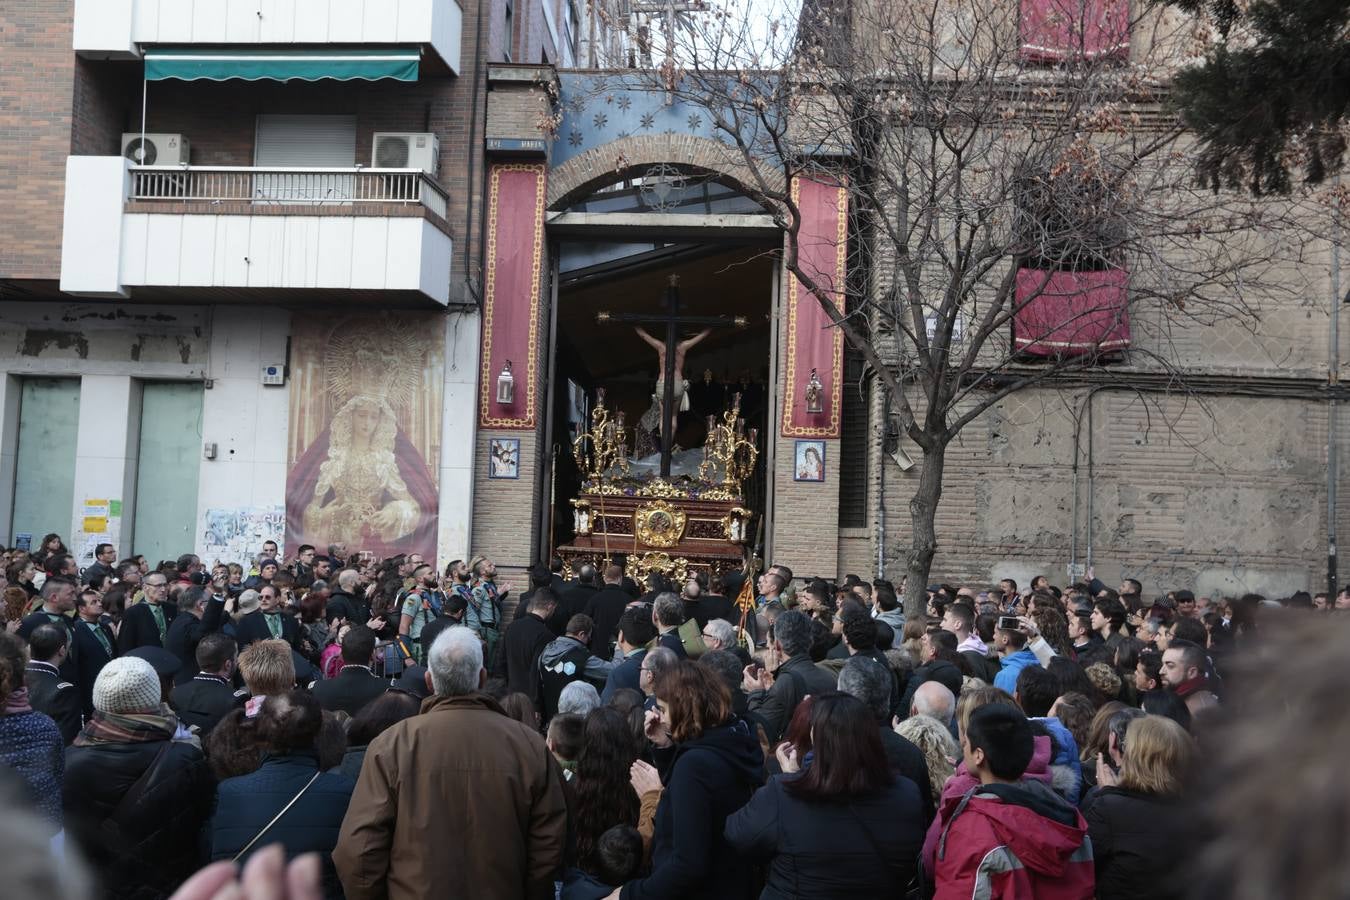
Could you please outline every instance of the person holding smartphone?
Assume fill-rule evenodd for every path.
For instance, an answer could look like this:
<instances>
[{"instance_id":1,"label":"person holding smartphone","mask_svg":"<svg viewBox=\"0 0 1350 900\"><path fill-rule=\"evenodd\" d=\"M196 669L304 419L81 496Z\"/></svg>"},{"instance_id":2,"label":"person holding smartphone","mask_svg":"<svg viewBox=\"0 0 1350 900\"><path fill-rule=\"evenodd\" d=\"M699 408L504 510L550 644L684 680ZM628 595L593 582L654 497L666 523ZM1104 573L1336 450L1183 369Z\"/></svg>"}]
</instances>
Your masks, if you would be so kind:
<instances>
[{"instance_id":1,"label":"person holding smartphone","mask_svg":"<svg viewBox=\"0 0 1350 900\"><path fill-rule=\"evenodd\" d=\"M994 645L1000 660L1000 670L994 680L994 685L1012 695L1016 693L1017 678L1023 668L1040 664L1036 656L1028 647L1028 634L1021 629L1022 621L1016 616L1003 615L998 618L995 634Z\"/></svg>"}]
</instances>

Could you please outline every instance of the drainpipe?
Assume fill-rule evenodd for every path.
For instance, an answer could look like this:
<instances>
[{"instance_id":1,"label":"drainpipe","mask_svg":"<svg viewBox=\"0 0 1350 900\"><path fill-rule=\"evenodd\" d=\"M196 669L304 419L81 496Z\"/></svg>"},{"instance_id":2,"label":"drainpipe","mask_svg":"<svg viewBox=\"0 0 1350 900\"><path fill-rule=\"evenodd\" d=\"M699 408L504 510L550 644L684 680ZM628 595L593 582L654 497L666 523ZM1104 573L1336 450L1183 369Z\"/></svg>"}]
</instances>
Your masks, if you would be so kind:
<instances>
[{"instance_id":1,"label":"drainpipe","mask_svg":"<svg viewBox=\"0 0 1350 900\"><path fill-rule=\"evenodd\" d=\"M1340 245L1342 237L1339 211L1333 208L1333 224L1331 279L1328 373L1327 498L1327 586L1330 602L1334 600L1338 592L1336 515L1337 511L1338 449L1338 402L1335 395L1339 382L1339 314L1342 301L1340 278ZM1339 188L1340 178L1338 174L1336 181Z\"/></svg>"}]
</instances>

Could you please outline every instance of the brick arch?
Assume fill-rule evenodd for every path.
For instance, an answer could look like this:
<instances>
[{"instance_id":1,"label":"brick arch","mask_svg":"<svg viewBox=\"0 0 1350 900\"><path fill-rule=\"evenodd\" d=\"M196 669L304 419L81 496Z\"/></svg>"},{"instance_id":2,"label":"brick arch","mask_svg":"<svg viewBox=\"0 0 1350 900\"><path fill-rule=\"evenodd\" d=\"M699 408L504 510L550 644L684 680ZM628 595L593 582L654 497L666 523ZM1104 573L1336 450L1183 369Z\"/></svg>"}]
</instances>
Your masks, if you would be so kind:
<instances>
[{"instance_id":1,"label":"brick arch","mask_svg":"<svg viewBox=\"0 0 1350 900\"><path fill-rule=\"evenodd\" d=\"M600 188L641 172L654 165L663 163L714 177L720 181L743 191L756 182L754 173L738 156L739 150L710 139L690 135L658 134L625 137L607 143L582 153L550 171L547 189L547 207L551 210L565 209L568 205ZM783 189L782 173L770 169L769 187L776 192Z\"/></svg>"}]
</instances>

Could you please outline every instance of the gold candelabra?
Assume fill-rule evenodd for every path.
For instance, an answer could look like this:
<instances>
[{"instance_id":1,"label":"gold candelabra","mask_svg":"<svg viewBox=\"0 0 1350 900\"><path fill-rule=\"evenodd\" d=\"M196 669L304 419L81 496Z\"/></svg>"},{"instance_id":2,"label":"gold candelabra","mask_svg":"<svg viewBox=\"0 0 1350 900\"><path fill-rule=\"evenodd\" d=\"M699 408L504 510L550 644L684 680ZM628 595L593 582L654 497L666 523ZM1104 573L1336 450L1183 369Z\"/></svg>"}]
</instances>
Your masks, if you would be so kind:
<instances>
[{"instance_id":1,"label":"gold candelabra","mask_svg":"<svg viewBox=\"0 0 1350 900\"><path fill-rule=\"evenodd\" d=\"M605 404L605 389L597 389L597 403L591 414L591 429L578 435L572 443L573 454L580 471L593 478L597 478L614 469L625 475L629 472L627 446L627 430L622 409L612 420Z\"/></svg>"},{"instance_id":2,"label":"gold candelabra","mask_svg":"<svg viewBox=\"0 0 1350 900\"><path fill-rule=\"evenodd\" d=\"M734 492L739 492L743 482L752 475L758 456L757 442L759 429L753 427L746 431L744 419L739 416L741 395L737 392L733 398L732 406L723 415L720 424L715 416L707 416L708 434L704 447L704 458L699 467L700 479L710 482L715 481L718 469L722 472L722 486Z\"/></svg>"}]
</instances>

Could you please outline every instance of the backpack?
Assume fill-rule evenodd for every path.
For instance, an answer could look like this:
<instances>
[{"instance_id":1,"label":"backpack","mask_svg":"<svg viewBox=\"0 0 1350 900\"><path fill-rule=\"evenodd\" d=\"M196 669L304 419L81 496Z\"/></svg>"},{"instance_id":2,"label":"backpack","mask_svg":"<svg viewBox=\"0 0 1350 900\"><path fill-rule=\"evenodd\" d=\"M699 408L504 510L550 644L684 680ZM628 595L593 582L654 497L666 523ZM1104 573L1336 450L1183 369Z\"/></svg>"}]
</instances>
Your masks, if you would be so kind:
<instances>
[{"instance_id":1,"label":"backpack","mask_svg":"<svg viewBox=\"0 0 1350 900\"><path fill-rule=\"evenodd\" d=\"M540 663L540 683L542 699L543 717L545 722L556 715L559 699L563 690L570 683L583 679L586 663L591 655L589 647L584 644L578 644L550 665L545 665L541 656Z\"/></svg>"}]
</instances>

